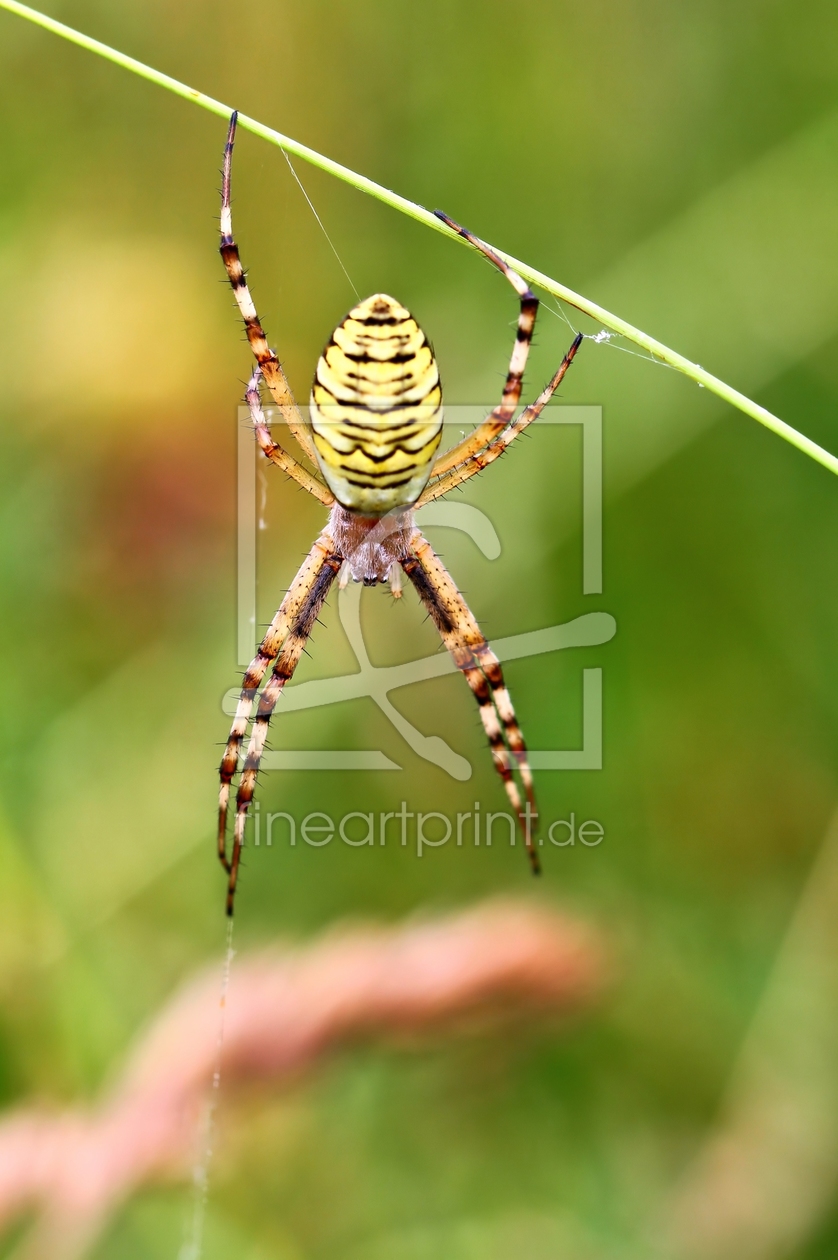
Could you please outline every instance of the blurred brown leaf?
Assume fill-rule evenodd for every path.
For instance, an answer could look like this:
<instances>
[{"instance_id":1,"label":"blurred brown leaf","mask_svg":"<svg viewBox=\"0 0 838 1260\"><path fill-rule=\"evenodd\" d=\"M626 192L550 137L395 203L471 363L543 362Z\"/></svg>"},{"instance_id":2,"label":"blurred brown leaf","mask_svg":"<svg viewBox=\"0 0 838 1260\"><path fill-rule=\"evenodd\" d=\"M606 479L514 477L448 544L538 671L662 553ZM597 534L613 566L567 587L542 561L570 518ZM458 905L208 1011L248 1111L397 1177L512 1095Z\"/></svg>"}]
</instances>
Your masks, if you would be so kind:
<instances>
[{"instance_id":1,"label":"blurred brown leaf","mask_svg":"<svg viewBox=\"0 0 838 1260\"><path fill-rule=\"evenodd\" d=\"M389 928L362 927L333 930L314 943L294 949L274 948L234 961L224 1017L223 1088L226 1093L239 1082L259 1080L285 1086L313 1067L329 1052L362 1039L389 1042L454 1031L477 1014L494 1022L524 1012L546 1017L583 1010L602 989L607 973L605 950L592 929L539 906L497 900L445 918ZM25 1254L66 1260L84 1253L116 1207L146 1180L186 1176L191 1160L200 1157L198 1133L217 1059L220 1023L219 978L216 968L200 974L171 999L140 1038L117 1082L95 1110L55 1114L24 1108L0 1123L0 1224L33 1207L41 1213Z\"/></svg>"}]
</instances>

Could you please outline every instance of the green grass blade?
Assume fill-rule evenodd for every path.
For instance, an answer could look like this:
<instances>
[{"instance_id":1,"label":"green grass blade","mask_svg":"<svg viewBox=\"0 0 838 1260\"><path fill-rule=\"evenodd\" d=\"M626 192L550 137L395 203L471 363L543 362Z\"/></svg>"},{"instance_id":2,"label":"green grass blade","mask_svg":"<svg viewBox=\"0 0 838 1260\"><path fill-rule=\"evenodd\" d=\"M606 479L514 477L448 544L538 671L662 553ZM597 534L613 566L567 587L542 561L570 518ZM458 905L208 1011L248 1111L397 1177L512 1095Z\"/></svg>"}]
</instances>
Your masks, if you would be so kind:
<instances>
[{"instance_id":1,"label":"green grass blade","mask_svg":"<svg viewBox=\"0 0 838 1260\"><path fill-rule=\"evenodd\" d=\"M491 247L531 283L573 306L728 402L833 472L838 474L838 458L761 406L704 369L627 322L524 262L493 246ZM428 210L299 142L239 112L239 126L432 228L472 248ZM105 44L14 0L0 0L1 7L174 93L225 119L233 112L231 107Z\"/></svg>"}]
</instances>

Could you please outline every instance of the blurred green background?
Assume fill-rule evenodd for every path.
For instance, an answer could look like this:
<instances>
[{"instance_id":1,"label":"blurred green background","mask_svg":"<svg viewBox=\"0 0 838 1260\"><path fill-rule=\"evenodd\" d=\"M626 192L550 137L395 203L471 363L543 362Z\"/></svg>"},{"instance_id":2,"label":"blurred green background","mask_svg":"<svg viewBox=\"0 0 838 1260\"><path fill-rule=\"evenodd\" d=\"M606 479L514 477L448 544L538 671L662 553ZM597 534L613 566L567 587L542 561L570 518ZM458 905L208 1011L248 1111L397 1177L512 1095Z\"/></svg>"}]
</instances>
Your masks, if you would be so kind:
<instances>
[{"instance_id":1,"label":"blurred green background","mask_svg":"<svg viewBox=\"0 0 838 1260\"><path fill-rule=\"evenodd\" d=\"M251 849L240 892L236 946L310 935L344 916L394 920L419 907L456 907L498 890L541 896L603 925L619 960L617 982L603 1007L574 1030L402 1055L363 1049L340 1059L292 1096L245 1115L218 1146L206 1254L294 1260L642 1256L690 1161L722 1126L755 1014L773 1001L775 966L835 808L838 483L823 469L673 372L587 341L562 391L563 401L603 404L605 421L605 593L581 596L578 432L544 428L463 495L490 515L504 547L494 562L453 531L431 532L490 637L513 635L603 608L618 620L610 645L511 663L506 674L531 747L579 746L582 666L604 668L605 762L602 772L542 773L537 784L546 817L598 818L607 834L598 849L552 849L536 894L520 850L443 848L421 859L401 848ZM0 804L0 1083L4 1103L94 1099L137 1032L183 977L223 950L222 885L212 838L222 694L235 683L235 415L250 362L215 247L222 121L0 12L4 140L0 251L2 800ZM51 13L466 224L715 371L830 449L838 450L838 9L826 0L669 3L384 3L71 3ZM515 301L503 280L463 249L299 162L296 167L359 291L390 291L414 311L435 344L449 403L491 403L499 392L514 329ZM263 809L439 809L504 808L468 689L454 676L398 692L394 701L425 734L443 734L475 767L464 785L412 755L369 700L288 716L274 730L275 747L387 749L401 774L266 774ZM318 352L354 295L279 152L243 133L236 154L234 224L260 313L303 400ZM836 987L825 964L838 942L838 901L799 960L803 985L823 984L803 1016L774 1015L786 1082L806 1086L826 1163L825 1190L794 1234L736 1254L825 1258L838 1252L838 1122L831 1068L817 1069L817 1048L837 1044ZM322 510L273 472L260 540L259 619L267 621L322 520ZM178 1189L145 1192L123 1210L94 1254L102 1259L175 1255L189 1196ZM398 607L371 590L362 605L373 661L390 663L431 653L436 641L410 594ZM353 668L332 600L299 679ZM569 342L567 325L544 310L528 377L532 397Z\"/></svg>"}]
</instances>

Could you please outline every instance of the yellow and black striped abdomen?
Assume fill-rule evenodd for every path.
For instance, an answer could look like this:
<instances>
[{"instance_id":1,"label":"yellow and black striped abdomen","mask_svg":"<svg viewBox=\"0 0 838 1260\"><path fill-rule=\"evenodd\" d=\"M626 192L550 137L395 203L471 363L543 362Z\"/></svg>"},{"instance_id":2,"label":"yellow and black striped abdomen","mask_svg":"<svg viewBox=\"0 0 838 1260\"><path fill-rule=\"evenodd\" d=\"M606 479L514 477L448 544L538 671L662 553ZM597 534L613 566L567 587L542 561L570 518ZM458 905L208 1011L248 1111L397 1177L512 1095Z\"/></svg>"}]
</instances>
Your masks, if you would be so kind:
<instances>
[{"instance_id":1,"label":"yellow and black striped abdomen","mask_svg":"<svg viewBox=\"0 0 838 1260\"><path fill-rule=\"evenodd\" d=\"M323 477L342 506L364 514L382 514L415 501L426 484L440 440L442 424L441 389L436 361L424 334L408 311L391 297L379 293L358 304L338 326L318 362L310 404L314 443Z\"/></svg>"}]
</instances>

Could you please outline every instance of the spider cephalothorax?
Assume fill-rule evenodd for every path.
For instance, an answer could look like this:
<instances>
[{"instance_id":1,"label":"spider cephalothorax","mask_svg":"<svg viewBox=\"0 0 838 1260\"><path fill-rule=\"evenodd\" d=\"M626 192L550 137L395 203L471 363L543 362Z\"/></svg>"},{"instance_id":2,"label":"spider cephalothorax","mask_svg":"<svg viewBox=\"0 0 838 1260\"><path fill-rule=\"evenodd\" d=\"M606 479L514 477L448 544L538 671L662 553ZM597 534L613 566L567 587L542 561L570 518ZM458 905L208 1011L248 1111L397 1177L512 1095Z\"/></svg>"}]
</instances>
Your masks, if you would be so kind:
<instances>
[{"instance_id":1,"label":"spider cephalothorax","mask_svg":"<svg viewBox=\"0 0 838 1260\"><path fill-rule=\"evenodd\" d=\"M246 820L273 711L284 686L292 676L318 614L336 577L372 585L388 580L399 595L401 572L408 577L474 694L496 766L519 821L534 872L540 869L531 826L536 815L531 774L524 743L498 661L449 574L415 524L413 509L444 495L495 460L541 412L561 382L583 338L577 336L556 373L534 403L515 416L539 301L499 255L440 212L436 213L505 275L520 297L518 328L502 400L476 430L440 457L436 457L442 430L442 398L438 367L424 333L406 308L388 295L376 294L355 306L336 328L317 365L310 406L310 426L302 418L275 353L270 348L253 304L232 234L229 184L237 114L232 114L224 159L220 249L257 365L246 392L257 440L264 454L331 510L329 521L300 568L247 671L220 769L218 853L228 875L227 914L232 914ZM274 441L263 412L259 387L263 378L289 430L316 471L311 470ZM227 818L231 785L236 775L249 728L250 734L238 784L232 853L227 853Z\"/></svg>"},{"instance_id":2,"label":"spider cephalothorax","mask_svg":"<svg viewBox=\"0 0 838 1260\"><path fill-rule=\"evenodd\" d=\"M412 509L403 507L394 509L381 516L366 516L347 509L340 504L334 504L330 515L329 529L337 550L344 558L344 568L342 577L371 586L388 581L396 583L398 569L410 555L411 540L416 528Z\"/></svg>"}]
</instances>

